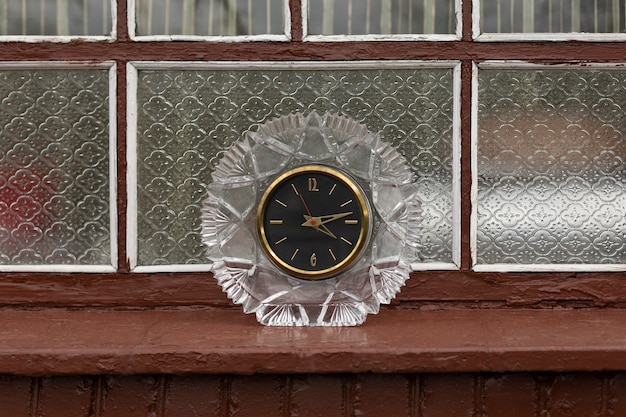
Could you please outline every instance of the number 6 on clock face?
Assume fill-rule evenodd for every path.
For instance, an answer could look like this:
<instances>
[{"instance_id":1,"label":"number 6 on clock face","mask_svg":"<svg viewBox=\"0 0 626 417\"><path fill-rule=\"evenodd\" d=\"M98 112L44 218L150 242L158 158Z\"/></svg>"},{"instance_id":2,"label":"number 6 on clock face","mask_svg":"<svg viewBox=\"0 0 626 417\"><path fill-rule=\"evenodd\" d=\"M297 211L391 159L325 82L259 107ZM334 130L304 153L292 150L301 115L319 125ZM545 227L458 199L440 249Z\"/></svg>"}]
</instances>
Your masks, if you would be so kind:
<instances>
[{"instance_id":1,"label":"number 6 on clock face","mask_svg":"<svg viewBox=\"0 0 626 417\"><path fill-rule=\"evenodd\" d=\"M339 170L321 165L308 165L289 170L274 180L261 197L257 213L257 228L261 246L270 261L286 273L296 277L315 280L332 277L346 270L358 259L369 238L371 231L371 223L370 206L365 194L355 180Z\"/></svg>"}]
</instances>

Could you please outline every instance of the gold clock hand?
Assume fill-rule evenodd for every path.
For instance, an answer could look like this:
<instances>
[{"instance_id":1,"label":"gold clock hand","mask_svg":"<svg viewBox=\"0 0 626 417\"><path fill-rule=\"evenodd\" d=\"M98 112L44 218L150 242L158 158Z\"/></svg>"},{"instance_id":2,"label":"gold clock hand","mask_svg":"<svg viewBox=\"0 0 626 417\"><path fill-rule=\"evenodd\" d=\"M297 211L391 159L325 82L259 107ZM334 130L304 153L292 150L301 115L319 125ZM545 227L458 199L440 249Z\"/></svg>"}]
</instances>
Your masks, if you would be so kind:
<instances>
[{"instance_id":1,"label":"gold clock hand","mask_svg":"<svg viewBox=\"0 0 626 417\"><path fill-rule=\"evenodd\" d=\"M353 212L345 212L331 215L317 216L303 215L306 221L301 225L304 226L312 227L316 228L333 221L353 214Z\"/></svg>"},{"instance_id":2,"label":"gold clock hand","mask_svg":"<svg viewBox=\"0 0 626 417\"><path fill-rule=\"evenodd\" d=\"M306 221L300 225L302 226L314 228L316 231L319 231L337 240L336 234L335 236L325 225L321 224L320 217L316 217L304 215Z\"/></svg>"},{"instance_id":3,"label":"gold clock hand","mask_svg":"<svg viewBox=\"0 0 626 417\"><path fill-rule=\"evenodd\" d=\"M353 212L343 212L345 213L340 213L332 215L318 216L319 222L318 227L319 225L323 225L325 224L344 217L351 215Z\"/></svg>"}]
</instances>

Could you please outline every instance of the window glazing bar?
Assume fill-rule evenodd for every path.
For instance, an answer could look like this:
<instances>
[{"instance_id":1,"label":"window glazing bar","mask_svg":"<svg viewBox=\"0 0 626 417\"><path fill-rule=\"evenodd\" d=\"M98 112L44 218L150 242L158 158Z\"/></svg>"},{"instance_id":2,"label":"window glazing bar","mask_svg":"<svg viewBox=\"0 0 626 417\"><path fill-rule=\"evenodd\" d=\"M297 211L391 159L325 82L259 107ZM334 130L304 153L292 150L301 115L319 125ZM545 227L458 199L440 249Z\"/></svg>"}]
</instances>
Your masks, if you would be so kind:
<instances>
[{"instance_id":1,"label":"window glazing bar","mask_svg":"<svg viewBox=\"0 0 626 417\"><path fill-rule=\"evenodd\" d=\"M571 5L571 32L580 32L580 10L581 4L580 0L572 0Z\"/></svg>"},{"instance_id":2,"label":"window glazing bar","mask_svg":"<svg viewBox=\"0 0 626 417\"><path fill-rule=\"evenodd\" d=\"M534 33L534 0L524 0L523 5L523 33Z\"/></svg>"},{"instance_id":3,"label":"window glazing bar","mask_svg":"<svg viewBox=\"0 0 626 417\"><path fill-rule=\"evenodd\" d=\"M62 36L65 35L69 35L69 4L68 0L57 0L57 34Z\"/></svg>"},{"instance_id":4,"label":"window glazing bar","mask_svg":"<svg viewBox=\"0 0 626 417\"><path fill-rule=\"evenodd\" d=\"M390 34L392 27L392 9L391 0L381 0L381 14L380 23L381 29L380 33L385 34Z\"/></svg>"},{"instance_id":5,"label":"window glazing bar","mask_svg":"<svg viewBox=\"0 0 626 417\"><path fill-rule=\"evenodd\" d=\"M333 28L334 12L334 0L323 0L323 16L322 29L322 33L326 35L330 35L334 34Z\"/></svg>"},{"instance_id":6,"label":"window glazing bar","mask_svg":"<svg viewBox=\"0 0 626 417\"><path fill-rule=\"evenodd\" d=\"M182 11L183 16L182 17L183 20L182 25L182 34L187 35L191 35L195 34L195 0L183 0Z\"/></svg>"},{"instance_id":7,"label":"window glazing bar","mask_svg":"<svg viewBox=\"0 0 626 417\"><path fill-rule=\"evenodd\" d=\"M424 34L435 34L436 7L436 0L425 0L424 17Z\"/></svg>"}]
</instances>

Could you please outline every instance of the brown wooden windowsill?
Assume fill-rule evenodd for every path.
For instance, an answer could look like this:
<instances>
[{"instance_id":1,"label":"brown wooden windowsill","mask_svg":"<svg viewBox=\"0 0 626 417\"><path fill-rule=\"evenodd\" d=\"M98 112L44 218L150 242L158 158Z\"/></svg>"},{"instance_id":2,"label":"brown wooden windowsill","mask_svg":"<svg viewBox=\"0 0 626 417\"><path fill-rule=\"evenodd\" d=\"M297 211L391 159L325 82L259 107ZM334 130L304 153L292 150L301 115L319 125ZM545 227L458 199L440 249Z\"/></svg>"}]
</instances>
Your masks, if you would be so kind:
<instances>
[{"instance_id":1,"label":"brown wooden windowsill","mask_svg":"<svg viewBox=\"0 0 626 417\"><path fill-rule=\"evenodd\" d=\"M71 310L57 309L29 310L7 309L0 311L0 373L21 375L187 373L220 373L249 374L257 372L272 373L387 372L571 371L626 370L626 312L612 309L562 310L501 310L493 309L430 311L384 309L379 315L370 316L364 326L353 328L268 328L257 324L254 317L233 309L115 311L111 310Z\"/></svg>"}]
</instances>

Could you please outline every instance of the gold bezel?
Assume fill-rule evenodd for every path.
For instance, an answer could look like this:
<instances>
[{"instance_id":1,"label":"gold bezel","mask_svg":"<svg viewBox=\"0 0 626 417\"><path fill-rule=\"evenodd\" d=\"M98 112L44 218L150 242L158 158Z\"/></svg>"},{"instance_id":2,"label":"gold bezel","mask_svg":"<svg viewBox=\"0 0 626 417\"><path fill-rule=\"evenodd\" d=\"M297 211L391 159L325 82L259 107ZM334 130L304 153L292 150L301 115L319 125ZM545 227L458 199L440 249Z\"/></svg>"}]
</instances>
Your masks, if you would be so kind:
<instances>
[{"instance_id":1,"label":"gold bezel","mask_svg":"<svg viewBox=\"0 0 626 417\"><path fill-rule=\"evenodd\" d=\"M314 280L329 278L337 275L351 266L359 257L368 240L371 231L370 210L369 202L364 192L357 182L348 175L337 169L323 165L305 165L288 170L279 176L270 183L260 199L257 211L257 230L260 243L263 250L267 256L275 265L288 274L300 278ZM265 212L269 197L277 187L292 178L307 173L315 173L327 175L346 185L354 195L362 216L359 238L350 254L345 258L330 268L317 271L304 270L294 267L281 259L272 249L266 237L264 223Z\"/></svg>"}]
</instances>

